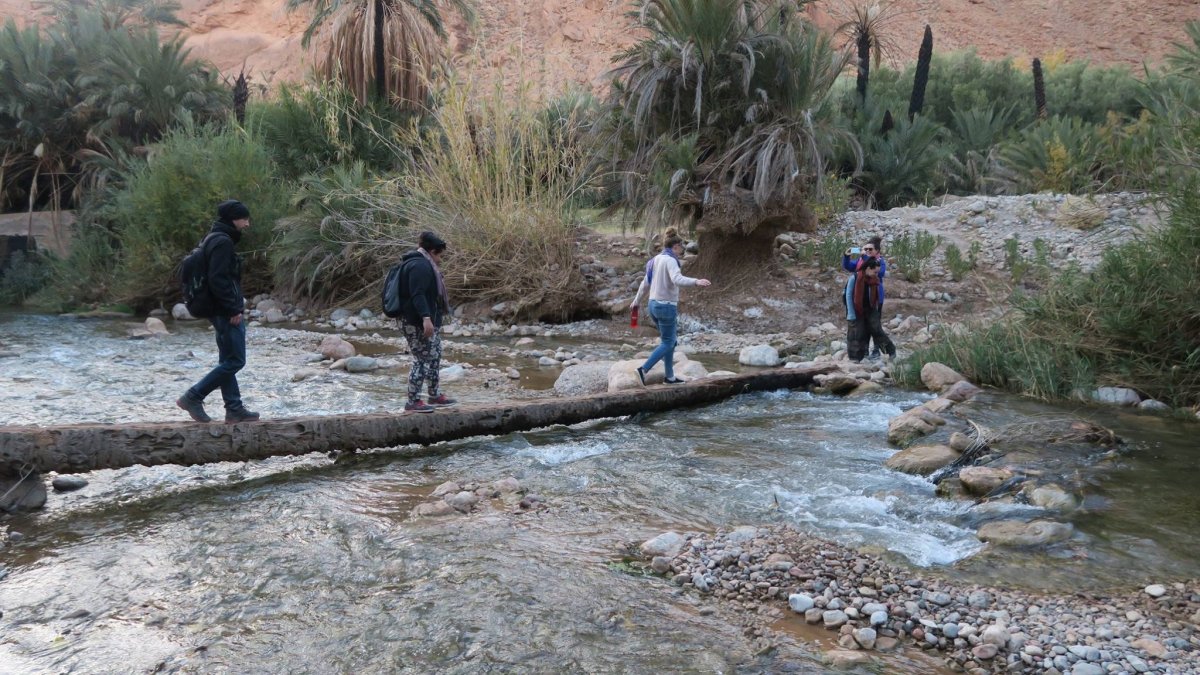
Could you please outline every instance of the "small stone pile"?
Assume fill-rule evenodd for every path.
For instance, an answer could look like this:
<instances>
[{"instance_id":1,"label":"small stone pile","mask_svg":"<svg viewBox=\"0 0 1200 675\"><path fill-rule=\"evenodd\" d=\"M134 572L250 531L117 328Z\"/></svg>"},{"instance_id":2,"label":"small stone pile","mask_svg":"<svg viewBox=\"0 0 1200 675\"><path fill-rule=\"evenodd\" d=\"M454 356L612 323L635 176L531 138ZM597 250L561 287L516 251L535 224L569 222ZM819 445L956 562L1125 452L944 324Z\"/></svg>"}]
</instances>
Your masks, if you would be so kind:
<instances>
[{"instance_id":1,"label":"small stone pile","mask_svg":"<svg viewBox=\"0 0 1200 675\"><path fill-rule=\"evenodd\" d=\"M505 477L488 484L476 482L464 482L448 481L438 486L430 495L432 500L418 505L412 510L412 517L417 518L435 518L470 513L491 500L500 500L505 504L511 504L522 510L543 507L542 499L538 495L527 494L515 477Z\"/></svg>"},{"instance_id":2,"label":"small stone pile","mask_svg":"<svg viewBox=\"0 0 1200 675\"><path fill-rule=\"evenodd\" d=\"M838 632L842 649L887 652L906 645L943 654L950 669L975 673L1016 672L1097 675L1108 673L1200 673L1200 581L1155 585L1117 596L1048 595L927 580L835 543L814 538L785 525L762 529L748 526L713 535L665 533L640 545L652 568L678 585L710 595L745 611L767 614L784 603L807 621Z\"/></svg>"}]
</instances>

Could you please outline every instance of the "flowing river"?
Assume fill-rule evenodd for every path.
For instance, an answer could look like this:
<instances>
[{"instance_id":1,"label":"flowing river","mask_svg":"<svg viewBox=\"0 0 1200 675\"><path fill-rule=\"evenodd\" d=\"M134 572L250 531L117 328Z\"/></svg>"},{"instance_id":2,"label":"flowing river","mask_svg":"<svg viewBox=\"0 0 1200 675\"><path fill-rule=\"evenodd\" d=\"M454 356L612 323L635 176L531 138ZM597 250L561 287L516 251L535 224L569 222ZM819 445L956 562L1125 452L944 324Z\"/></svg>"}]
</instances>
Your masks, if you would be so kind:
<instances>
[{"instance_id":1,"label":"flowing river","mask_svg":"<svg viewBox=\"0 0 1200 675\"><path fill-rule=\"evenodd\" d=\"M736 622L706 599L619 564L626 546L669 529L693 532L780 521L933 573L1058 590L1099 588L1200 574L1200 493L1192 486L1196 424L1104 411L1104 422L1129 442L1117 452L1089 446L1045 449L1045 467L1080 486L1086 496L1070 543L1045 552L988 553L974 535L983 507L937 497L929 480L887 470L886 421L928 395L891 389L860 401L793 392L746 395L707 407L413 449L370 452L335 462L322 455L195 467L143 467L93 472L80 492L52 494L44 512L7 519L21 539L0 550L0 673L121 672L438 672L731 672L824 672L817 659L756 653ZM211 334L198 325L172 326L175 335L140 342L125 338L126 323L0 314L0 347L21 355L0 360L0 422L11 425L180 419L172 401L213 363ZM317 340L289 331L252 329L243 392L251 406L273 416L395 409L401 393L398 376L372 374L289 381ZM548 508L521 513L498 502L469 516L414 520L409 512L443 481L487 482L513 475ZM989 394L968 409L991 425L1081 412Z\"/></svg>"}]
</instances>

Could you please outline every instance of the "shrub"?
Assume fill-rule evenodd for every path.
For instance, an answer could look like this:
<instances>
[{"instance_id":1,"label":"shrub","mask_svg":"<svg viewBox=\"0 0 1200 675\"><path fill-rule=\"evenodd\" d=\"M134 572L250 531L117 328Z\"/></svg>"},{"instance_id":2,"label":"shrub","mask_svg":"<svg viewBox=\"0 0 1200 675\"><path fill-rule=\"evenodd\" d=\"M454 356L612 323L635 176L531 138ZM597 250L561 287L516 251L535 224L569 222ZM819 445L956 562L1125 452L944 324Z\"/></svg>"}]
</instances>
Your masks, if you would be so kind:
<instances>
[{"instance_id":1,"label":"shrub","mask_svg":"<svg viewBox=\"0 0 1200 675\"><path fill-rule=\"evenodd\" d=\"M908 234L898 237L889 244L890 258L905 278L912 282L918 282L922 278L925 267L940 244L941 238L924 231L919 231L912 234Z\"/></svg>"},{"instance_id":2,"label":"shrub","mask_svg":"<svg viewBox=\"0 0 1200 675\"><path fill-rule=\"evenodd\" d=\"M0 271L0 305L22 305L28 299L43 288L50 280L51 266L44 256L35 252L15 251L10 257L5 268Z\"/></svg>"},{"instance_id":3,"label":"shrub","mask_svg":"<svg viewBox=\"0 0 1200 675\"><path fill-rule=\"evenodd\" d=\"M1017 139L1005 144L1000 153L1000 179L1010 192L1020 194L1047 190L1060 193L1075 193L1096 189L1102 184L1102 167L1100 163L1099 142L1096 128L1075 118L1056 117L1027 127Z\"/></svg>"},{"instance_id":4,"label":"shrub","mask_svg":"<svg viewBox=\"0 0 1200 675\"><path fill-rule=\"evenodd\" d=\"M946 267L954 281L961 281L975 266L973 261L965 258L959 248L953 244L948 244L945 249L944 254Z\"/></svg>"},{"instance_id":5,"label":"shrub","mask_svg":"<svg viewBox=\"0 0 1200 675\"><path fill-rule=\"evenodd\" d=\"M842 269L842 258L847 248L853 246L853 240L844 233L830 231L821 236L816 247L817 262L822 269Z\"/></svg>"},{"instance_id":6,"label":"shrub","mask_svg":"<svg viewBox=\"0 0 1200 675\"><path fill-rule=\"evenodd\" d=\"M1014 235L1004 241L1005 253L1005 267L1009 269L1012 282L1016 285L1022 284L1030 268L1030 264L1024 257L1020 249L1020 242L1016 235Z\"/></svg>"},{"instance_id":7,"label":"shrub","mask_svg":"<svg viewBox=\"0 0 1200 675\"><path fill-rule=\"evenodd\" d=\"M879 114L877 127L874 115L858 133L863 155L863 169L856 181L880 208L889 208L926 200L942 185L942 178L938 170L944 156L944 150L939 141L942 130L940 126L926 118L918 115L911 122L903 116L895 120L895 126L885 133L881 131L883 116Z\"/></svg>"},{"instance_id":8,"label":"shrub","mask_svg":"<svg viewBox=\"0 0 1200 675\"><path fill-rule=\"evenodd\" d=\"M964 111L953 111L952 122L947 135L952 150L946 161L947 191L968 194L983 194L989 191L996 168L996 152L998 145L1007 137L1013 116L1013 107L998 109L990 105L984 108L974 108Z\"/></svg>"},{"instance_id":9,"label":"shrub","mask_svg":"<svg viewBox=\"0 0 1200 675\"><path fill-rule=\"evenodd\" d=\"M119 249L114 276L114 298L142 307L178 297L176 272L180 259L202 239L215 217L215 206L222 200L236 198L247 204L257 225L247 230L238 248L247 259L243 281L246 292L263 287L269 273L263 256L273 222L286 213L289 185L279 180L267 149L241 131L202 128L174 131L155 149L147 162L131 171L125 187L118 192L103 214L113 224Z\"/></svg>"}]
</instances>

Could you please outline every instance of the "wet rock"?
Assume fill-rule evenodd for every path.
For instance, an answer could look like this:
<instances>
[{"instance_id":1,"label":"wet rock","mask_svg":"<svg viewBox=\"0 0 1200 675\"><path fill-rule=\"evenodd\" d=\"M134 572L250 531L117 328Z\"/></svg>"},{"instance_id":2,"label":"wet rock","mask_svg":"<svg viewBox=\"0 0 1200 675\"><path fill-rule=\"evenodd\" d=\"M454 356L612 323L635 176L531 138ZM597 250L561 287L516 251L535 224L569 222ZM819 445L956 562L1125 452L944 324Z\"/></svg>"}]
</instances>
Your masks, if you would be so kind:
<instances>
[{"instance_id":1,"label":"wet rock","mask_svg":"<svg viewBox=\"0 0 1200 675\"><path fill-rule=\"evenodd\" d=\"M681 549L685 541L683 536L678 533L672 531L663 533L653 538L642 543L639 548L644 557L664 556L673 558Z\"/></svg>"},{"instance_id":2,"label":"wet rock","mask_svg":"<svg viewBox=\"0 0 1200 675\"><path fill-rule=\"evenodd\" d=\"M921 475L928 475L958 459L958 453L946 445L917 445L902 450L891 456L885 463L888 468L905 473Z\"/></svg>"},{"instance_id":3,"label":"wet rock","mask_svg":"<svg viewBox=\"0 0 1200 675\"><path fill-rule=\"evenodd\" d=\"M879 651L893 651L899 648L900 641L896 638L884 636L886 637L878 637L876 641L876 649Z\"/></svg>"},{"instance_id":4,"label":"wet rock","mask_svg":"<svg viewBox=\"0 0 1200 675\"><path fill-rule=\"evenodd\" d=\"M920 407L936 415L939 415L952 407L953 407L954 402L944 397L938 397L922 404Z\"/></svg>"},{"instance_id":5,"label":"wet rock","mask_svg":"<svg viewBox=\"0 0 1200 675\"><path fill-rule=\"evenodd\" d=\"M985 644L990 644L1000 648L1006 648L1012 635L1004 625L994 624L985 628L981 635L981 641Z\"/></svg>"},{"instance_id":6,"label":"wet rock","mask_svg":"<svg viewBox=\"0 0 1200 675\"><path fill-rule=\"evenodd\" d=\"M361 356L354 356L347 359L345 363L345 370L350 373L363 373L375 370L379 367L377 360L371 357ZM442 378L444 382L447 378Z\"/></svg>"},{"instance_id":7,"label":"wet rock","mask_svg":"<svg viewBox=\"0 0 1200 675\"><path fill-rule=\"evenodd\" d=\"M780 361L779 352L773 347L765 344L746 347L740 350L739 357L739 363L743 365L765 367L774 367L779 365Z\"/></svg>"},{"instance_id":8,"label":"wet rock","mask_svg":"<svg viewBox=\"0 0 1200 675\"><path fill-rule=\"evenodd\" d=\"M935 362L925 363L921 370L921 379L923 383L929 391L939 392L957 382L965 380L965 377L943 364Z\"/></svg>"},{"instance_id":9,"label":"wet rock","mask_svg":"<svg viewBox=\"0 0 1200 675\"><path fill-rule=\"evenodd\" d=\"M556 367L561 365L560 362L552 357L547 356L543 356L539 358L538 363L539 367Z\"/></svg>"},{"instance_id":10,"label":"wet rock","mask_svg":"<svg viewBox=\"0 0 1200 675\"><path fill-rule=\"evenodd\" d=\"M23 478L0 476L0 510L12 512L29 512L39 510L45 505L47 498L47 490L41 475L35 472Z\"/></svg>"},{"instance_id":11,"label":"wet rock","mask_svg":"<svg viewBox=\"0 0 1200 675\"><path fill-rule=\"evenodd\" d=\"M445 367L439 370L439 381L442 383L448 383L462 380L466 375L466 369L460 363Z\"/></svg>"},{"instance_id":12,"label":"wet rock","mask_svg":"<svg viewBox=\"0 0 1200 675\"><path fill-rule=\"evenodd\" d=\"M1026 522L1011 520L1002 520L986 523L978 529L977 536L980 540L998 545L1019 547L1030 546L1040 546L1067 540L1073 535L1073 528L1070 524L1041 520Z\"/></svg>"},{"instance_id":13,"label":"wet rock","mask_svg":"<svg viewBox=\"0 0 1200 675\"><path fill-rule=\"evenodd\" d=\"M976 395L982 392L982 389L965 380L961 380L950 385L942 394L943 397L955 402L963 402L972 398Z\"/></svg>"},{"instance_id":14,"label":"wet rock","mask_svg":"<svg viewBox=\"0 0 1200 675\"><path fill-rule=\"evenodd\" d=\"M666 556L655 556L651 561L650 568L658 574L665 574L671 570L671 558Z\"/></svg>"},{"instance_id":15,"label":"wet rock","mask_svg":"<svg viewBox=\"0 0 1200 675\"><path fill-rule=\"evenodd\" d=\"M844 649L835 649L826 652L823 657L826 664L835 669L844 670L852 669L871 664L873 660L867 653L860 651Z\"/></svg>"},{"instance_id":16,"label":"wet rock","mask_svg":"<svg viewBox=\"0 0 1200 675\"><path fill-rule=\"evenodd\" d=\"M595 361L572 366L565 368L554 383L554 391L561 396L580 396L601 393L608 391L609 381L609 372L615 362L611 361Z\"/></svg>"},{"instance_id":17,"label":"wet rock","mask_svg":"<svg viewBox=\"0 0 1200 675\"><path fill-rule=\"evenodd\" d=\"M80 489L88 485L88 481L84 478L80 476L70 475L61 475L55 477L51 483L52 487L57 491L66 492Z\"/></svg>"},{"instance_id":18,"label":"wet rock","mask_svg":"<svg viewBox=\"0 0 1200 675\"><path fill-rule=\"evenodd\" d=\"M890 420L888 428L888 442L897 445L904 446L919 438L934 432L938 426L945 423L944 419L922 407L918 406Z\"/></svg>"},{"instance_id":19,"label":"wet rock","mask_svg":"<svg viewBox=\"0 0 1200 675\"><path fill-rule=\"evenodd\" d=\"M192 321L196 320L187 309L186 305L182 303L177 303L172 307L171 314L174 319L180 321Z\"/></svg>"},{"instance_id":20,"label":"wet rock","mask_svg":"<svg viewBox=\"0 0 1200 675\"><path fill-rule=\"evenodd\" d=\"M999 650L996 645L990 644L982 644L975 646L972 650L972 654L976 659L983 660L993 660L997 655Z\"/></svg>"},{"instance_id":21,"label":"wet rock","mask_svg":"<svg viewBox=\"0 0 1200 675\"><path fill-rule=\"evenodd\" d=\"M330 322L343 321L353 316L353 312L347 309L341 308L337 308L330 313L329 318Z\"/></svg>"},{"instance_id":22,"label":"wet rock","mask_svg":"<svg viewBox=\"0 0 1200 675\"><path fill-rule=\"evenodd\" d=\"M1092 393L1092 397L1095 401L1106 404L1122 406L1136 406L1140 403L1141 399L1140 395L1135 391L1131 389L1118 387L1100 387Z\"/></svg>"},{"instance_id":23,"label":"wet rock","mask_svg":"<svg viewBox=\"0 0 1200 675\"><path fill-rule=\"evenodd\" d=\"M457 513L456 509L444 501L423 503L414 508L413 513L414 517L423 517L428 518L443 517L453 515Z\"/></svg>"},{"instance_id":24,"label":"wet rock","mask_svg":"<svg viewBox=\"0 0 1200 675\"><path fill-rule=\"evenodd\" d=\"M957 453L961 453L970 448L973 443L970 437L960 432L955 432L951 434L949 441L949 447Z\"/></svg>"},{"instance_id":25,"label":"wet rock","mask_svg":"<svg viewBox=\"0 0 1200 675\"><path fill-rule=\"evenodd\" d=\"M519 380L521 376L520 372L516 369L512 367L508 367L505 371L506 376L510 379L515 380Z\"/></svg>"},{"instance_id":26,"label":"wet rock","mask_svg":"<svg viewBox=\"0 0 1200 675\"><path fill-rule=\"evenodd\" d=\"M815 606L813 598L806 594L790 594L788 600L789 606L794 612L803 614Z\"/></svg>"},{"instance_id":27,"label":"wet rock","mask_svg":"<svg viewBox=\"0 0 1200 675\"><path fill-rule=\"evenodd\" d=\"M291 378L291 382L301 382L322 375L322 371L310 368L305 368L294 373Z\"/></svg>"},{"instance_id":28,"label":"wet rock","mask_svg":"<svg viewBox=\"0 0 1200 675\"><path fill-rule=\"evenodd\" d=\"M493 482L492 487L499 495L517 493L521 491L521 486L518 480L512 477L506 477Z\"/></svg>"},{"instance_id":29,"label":"wet rock","mask_svg":"<svg viewBox=\"0 0 1200 675\"><path fill-rule=\"evenodd\" d=\"M959 471L958 478L969 493L983 496L988 494L1013 477L1013 473L1005 469L990 467L965 467Z\"/></svg>"},{"instance_id":30,"label":"wet rock","mask_svg":"<svg viewBox=\"0 0 1200 675\"><path fill-rule=\"evenodd\" d=\"M888 613L883 610L877 610L869 614L869 623L873 626L881 626L887 623L888 619Z\"/></svg>"},{"instance_id":31,"label":"wet rock","mask_svg":"<svg viewBox=\"0 0 1200 675\"><path fill-rule=\"evenodd\" d=\"M1070 675L1106 675L1108 671L1106 671L1101 665L1085 662L1081 662L1075 664L1070 671Z\"/></svg>"},{"instance_id":32,"label":"wet rock","mask_svg":"<svg viewBox=\"0 0 1200 675\"><path fill-rule=\"evenodd\" d=\"M346 359L356 355L356 349L352 344L339 336L331 335L325 337L320 344L318 350L325 359L339 360Z\"/></svg>"},{"instance_id":33,"label":"wet rock","mask_svg":"<svg viewBox=\"0 0 1200 675\"><path fill-rule=\"evenodd\" d=\"M1049 510L1064 512L1076 509L1077 501L1073 495L1057 484L1047 484L1035 487L1027 492L1029 503L1035 506Z\"/></svg>"},{"instance_id":34,"label":"wet rock","mask_svg":"<svg viewBox=\"0 0 1200 675\"><path fill-rule=\"evenodd\" d=\"M988 607L992 604L993 599L990 593L981 590L977 590L971 592L968 596L968 605L975 608L984 609Z\"/></svg>"},{"instance_id":35,"label":"wet rock","mask_svg":"<svg viewBox=\"0 0 1200 675\"><path fill-rule=\"evenodd\" d=\"M839 395L847 394L860 386L860 380L852 375L841 373L833 373L826 375L817 375L816 381L834 394Z\"/></svg>"},{"instance_id":36,"label":"wet rock","mask_svg":"<svg viewBox=\"0 0 1200 675\"><path fill-rule=\"evenodd\" d=\"M444 501L458 511L464 513L468 512L481 500L474 492L462 491L452 495L445 497Z\"/></svg>"},{"instance_id":37,"label":"wet rock","mask_svg":"<svg viewBox=\"0 0 1200 675\"><path fill-rule=\"evenodd\" d=\"M1167 650L1162 644L1155 640L1148 638L1141 638L1129 643L1133 648L1141 650L1151 657L1157 658L1161 658L1166 655Z\"/></svg>"},{"instance_id":38,"label":"wet rock","mask_svg":"<svg viewBox=\"0 0 1200 675\"><path fill-rule=\"evenodd\" d=\"M1160 401L1152 399L1147 399L1142 401L1138 405L1138 409L1153 411L1170 411L1170 406Z\"/></svg>"},{"instance_id":39,"label":"wet rock","mask_svg":"<svg viewBox=\"0 0 1200 675\"><path fill-rule=\"evenodd\" d=\"M287 321L287 316L280 309L272 307L264 312L264 321L269 324L272 323L281 323Z\"/></svg>"},{"instance_id":40,"label":"wet rock","mask_svg":"<svg viewBox=\"0 0 1200 675\"><path fill-rule=\"evenodd\" d=\"M1160 584L1153 584L1145 587L1144 592L1151 597L1158 598L1166 594L1166 587Z\"/></svg>"}]
</instances>

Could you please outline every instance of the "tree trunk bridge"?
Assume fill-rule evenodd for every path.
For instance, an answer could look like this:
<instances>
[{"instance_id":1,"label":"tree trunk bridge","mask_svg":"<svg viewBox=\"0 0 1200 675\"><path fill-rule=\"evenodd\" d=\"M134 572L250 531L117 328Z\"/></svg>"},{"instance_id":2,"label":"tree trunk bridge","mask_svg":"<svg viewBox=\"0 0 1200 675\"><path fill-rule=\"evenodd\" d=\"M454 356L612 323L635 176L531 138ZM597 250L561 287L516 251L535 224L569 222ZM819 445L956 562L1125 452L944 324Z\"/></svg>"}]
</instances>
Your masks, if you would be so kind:
<instances>
[{"instance_id":1,"label":"tree trunk bridge","mask_svg":"<svg viewBox=\"0 0 1200 675\"><path fill-rule=\"evenodd\" d=\"M347 451L418 444L424 445L481 435L498 435L590 420L708 404L743 393L808 387L816 375L837 369L833 365L809 368L777 369L675 385L659 385L636 390L576 397L460 406L426 414L374 413L289 418L237 424L181 422L121 424L82 424L55 426L0 426L0 477L17 477L32 472L74 473L139 465L151 466L166 464L189 465L334 451Z\"/></svg>"}]
</instances>

